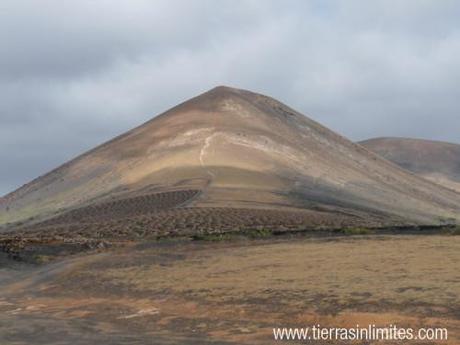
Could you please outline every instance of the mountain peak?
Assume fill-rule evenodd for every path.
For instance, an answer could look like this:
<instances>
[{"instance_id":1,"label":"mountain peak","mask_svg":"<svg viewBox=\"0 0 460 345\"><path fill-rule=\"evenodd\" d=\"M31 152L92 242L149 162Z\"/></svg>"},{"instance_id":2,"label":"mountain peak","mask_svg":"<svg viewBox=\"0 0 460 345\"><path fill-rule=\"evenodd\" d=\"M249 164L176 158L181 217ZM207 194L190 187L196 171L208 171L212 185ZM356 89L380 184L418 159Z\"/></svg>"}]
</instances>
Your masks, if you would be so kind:
<instances>
[{"instance_id":1,"label":"mountain peak","mask_svg":"<svg viewBox=\"0 0 460 345\"><path fill-rule=\"evenodd\" d=\"M460 203L457 194L404 171L304 116L275 99L249 91L225 86L218 86L173 108L142 125L80 156L12 193L0 205L0 223L19 220L27 216L48 215L56 211L76 208L92 203L125 198L131 199L151 193L175 193L182 190L178 195L189 195L187 191L195 191L187 206L198 207L292 209L319 207L345 210L360 217L364 211L372 219L390 219L394 216L431 224L441 217L459 217ZM168 198L175 198L177 194L168 194Z\"/></svg>"},{"instance_id":2,"label":"mountain peak","mask_svg":"<svg viewBox=\"0 0 460 345\"><path fill-rule=\"evenodd\" d=\"M249 101L249 99L254 98L261 97L262 95L252 92L248 90L232 87L223 85L219 85L198 96L198 98L214 97L216 98L223 99L237 97L246 97Z\"/></svg>"},{"instance_id":3,"label":"mountain peak","mask_svg":"<svg viewBox=\"0 0 460 345\"><path fill-rule=\"evenodd\" d=\"M223 85L219 85L211 89L196 97L197 98L209 96L212 96L221 98L242 97L247 100L254 101L258 99L271 99L270 97L248 90L240 88L232 87Z\"/></svg>"},{"instance_id":4,"label":"mountain peak","mask_svg":"<svg viewBox=\"0 0 460 345\"><path fill-rule=\"evenodd\" d=\"M235 92L242 91L241 89L228 86L224 85L218 85L209 90L209 92L229 93L233 93Z\"/></svg>"}]
</instances>

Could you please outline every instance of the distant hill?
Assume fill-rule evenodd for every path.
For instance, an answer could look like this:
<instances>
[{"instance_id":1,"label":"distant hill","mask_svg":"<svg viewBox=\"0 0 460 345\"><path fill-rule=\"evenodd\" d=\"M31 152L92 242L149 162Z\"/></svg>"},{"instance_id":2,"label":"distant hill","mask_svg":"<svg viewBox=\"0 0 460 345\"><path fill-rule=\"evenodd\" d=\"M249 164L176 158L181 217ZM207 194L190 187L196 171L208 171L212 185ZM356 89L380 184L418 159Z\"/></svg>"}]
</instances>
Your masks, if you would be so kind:
<instances>
[{"instance_id":1,"label":"distant hill","mask_svg":"<svg viewBox=\"0 0 460 345\"><path fill-rule=\"evenodd\" d=\"M220 86L183 103L114 139L78 157L2 198L0 202L0 223L23 221L32 217L36 220L48 220L41 226L68 223L74 224L105 222L106 226L98 226L91 229L108 228L134 217L152 231L164 228L174 231L182 228L200 230L225 227L278 226L292 222L304 227L310 222L316 226L344 226L357 223L378 224L437 224L442 218L460 218L460 195L405 171L272 98L248 91ZM258 221L250 220L257 215Z\"/></svg>"},{"instance_id":2,"label":"distant hill","mask_svg":"<svg viewBox=\"0 0 460 345\"><path fill-rule=\"evenodd\" d=\"M406 138L377 138L360 142L361 145L407 170L453 190L460 192L460 145L456 144L436 141Z\"/></svg>"}]
</instances>

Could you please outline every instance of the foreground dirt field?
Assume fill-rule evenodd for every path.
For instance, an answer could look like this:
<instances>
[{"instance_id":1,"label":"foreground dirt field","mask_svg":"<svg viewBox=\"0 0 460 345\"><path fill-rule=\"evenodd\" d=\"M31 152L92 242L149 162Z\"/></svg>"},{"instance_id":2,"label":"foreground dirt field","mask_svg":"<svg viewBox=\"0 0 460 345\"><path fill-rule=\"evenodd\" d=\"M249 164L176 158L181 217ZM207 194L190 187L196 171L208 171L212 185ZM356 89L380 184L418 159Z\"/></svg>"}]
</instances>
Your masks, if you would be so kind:
<instances>
[{"instance_id":1,"label":"foreground dirt field","mask_svg":"<svg viewBox=\"0 0 460 345\"><path fill-rule=\"evenodd\" d=\"M304 327L314 325L341 327L396 324L400 327L446 327L449 332L449 340L438 344L460 344L460 237L431 235L372 235L347 237L270 239L253 241L207 242L172 242L138 245L112 251L78 256L38 267L15 263L4 259L0 263L0 344L267 344L274 343L272 327ZM437 342L422 342L419 344L433 344Z\"/></svg>"}]
</instances>

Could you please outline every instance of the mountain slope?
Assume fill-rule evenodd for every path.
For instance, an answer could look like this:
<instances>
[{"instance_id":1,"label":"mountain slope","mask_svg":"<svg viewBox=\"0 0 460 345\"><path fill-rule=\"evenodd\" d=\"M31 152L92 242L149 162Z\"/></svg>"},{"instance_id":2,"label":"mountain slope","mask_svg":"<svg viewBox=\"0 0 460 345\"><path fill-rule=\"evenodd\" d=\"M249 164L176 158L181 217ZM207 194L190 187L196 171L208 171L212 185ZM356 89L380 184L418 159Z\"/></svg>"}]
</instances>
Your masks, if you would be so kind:
<instances>
[{"instance_id":1,"label":"mountain slope","mask_svg":"<svg viewBox=\"0 0 460 345\"><path fill-rule=\"evenodd\" d=\"M446 187L460 192L460 145L456 144L436 141L406 138L376 138L360 142L361 145L400 166L414 173Z\"/></svg>"},{"instance_id":2,"label":"mountain slope","mask_svg":"<svg viewBox=\"0 0 460 345\"><path fill-rule=\"evenodd\" d=\"M352 216L356 219L376 219L381 222L436 224L440 218L459 218L460 198L456 193L408 173L356 144L338 135L274 99L247 91L224 87L218 87L177 106L146 123L90 151L4 197L0 203L0 223L22 220L32 216L42 218L69 210L73 212L96 205L103 211L127 200L135 205L143 205L142 200L149 198L150 212L168 209L200 208L257 209L297 212L306 209ZM175 200L165 209L163 200Z\"/></svg>"}]
</instances>

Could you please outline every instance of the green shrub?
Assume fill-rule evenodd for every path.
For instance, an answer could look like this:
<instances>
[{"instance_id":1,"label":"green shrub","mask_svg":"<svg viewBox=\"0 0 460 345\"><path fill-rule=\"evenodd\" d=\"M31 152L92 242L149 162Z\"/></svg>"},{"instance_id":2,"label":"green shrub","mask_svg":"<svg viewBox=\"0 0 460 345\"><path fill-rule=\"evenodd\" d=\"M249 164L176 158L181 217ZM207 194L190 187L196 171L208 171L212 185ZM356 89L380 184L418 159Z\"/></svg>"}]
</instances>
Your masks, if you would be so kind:
<instances>
[{"instance_id":1,"label":"green shrub","mask_svg":"<svg viewBox=\"0 0 460 345\"><path fill-rule=\"evenodd\" d=\"M244 235L252 239L262 238L266 238L272 236L273 234L274 233L270 230L266 229L250 229L252 230L247 230L243 232Z\"/></svg>"},{"instance_id":2,"label":"green shrub","mask_svg":"<svg viewBox=\"0 0 460 345\"><path fill-rule=\"evenodd\" d=\"M350 228L346 228L342 230L343 233L347 235L365 235L370 234L372 233L370 229L357 227L354 227Z\"/></svg>"}]
</instances>

